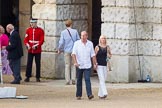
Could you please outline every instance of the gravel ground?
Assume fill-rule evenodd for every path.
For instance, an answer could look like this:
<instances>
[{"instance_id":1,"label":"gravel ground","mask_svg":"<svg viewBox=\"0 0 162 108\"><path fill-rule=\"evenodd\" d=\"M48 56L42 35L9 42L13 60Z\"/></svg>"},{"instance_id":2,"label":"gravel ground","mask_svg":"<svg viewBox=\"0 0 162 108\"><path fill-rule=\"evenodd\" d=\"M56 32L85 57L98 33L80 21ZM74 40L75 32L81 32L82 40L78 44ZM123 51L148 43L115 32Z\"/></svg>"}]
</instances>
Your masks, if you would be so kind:
<instances>
[{"instance_id":1,"label":"gravel ground","mask_svg":"<svg viewBox=\"0 0 162 108\"><path fill-rule=\"evenodd\" d=\"M92 77L92 88L95 98L89 101L86 95L85 85L83 85L83 95L82 100L76 100L75 95L75 93L76 89L74 85L65 85L65 84L64 80L51 80L41 79L40 83L35 82L35 78L31 78L31 82L27 83L23 82L19 85L11 85L10 82L12 78L12 76L4 76L4 84L0 86L3 87L16 87L17 89L17 95L23 95L28 96L28 99L0 99L0 108L53 108L162 108L162 84L152 83L145 83L119 84L107 84L108 94L109 92L108 98L104 100L99 99L97 95L98 89L98 82L97 77Z\"/></svg>"}]
</instances>

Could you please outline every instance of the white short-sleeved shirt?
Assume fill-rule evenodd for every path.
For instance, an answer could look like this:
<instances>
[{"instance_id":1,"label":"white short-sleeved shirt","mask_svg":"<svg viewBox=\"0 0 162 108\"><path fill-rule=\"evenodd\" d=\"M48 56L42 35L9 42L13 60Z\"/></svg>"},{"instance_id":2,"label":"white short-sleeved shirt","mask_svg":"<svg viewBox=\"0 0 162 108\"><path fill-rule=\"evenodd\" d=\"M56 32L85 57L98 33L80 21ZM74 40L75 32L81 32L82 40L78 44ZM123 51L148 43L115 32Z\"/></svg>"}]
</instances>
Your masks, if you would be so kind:
<instances>
[{"instance_id":1,"label":"white short-sleeved shirt","mask_svg":"<svg viewBox=\"0 0 162 108\"><path fill-rule=\"evenodd\" d=\"M81 66L78 67L81 69L86 69L91 68L92 64L91 63L91 59L94 55L95 56L94 48L93 47L93 43L90 41L88 39L86 44L85 44L80 40L79 40L75 42L74 45L72 53L73 54L77 55L76 56L77 63Z\"/></svg>"}]
</instances>

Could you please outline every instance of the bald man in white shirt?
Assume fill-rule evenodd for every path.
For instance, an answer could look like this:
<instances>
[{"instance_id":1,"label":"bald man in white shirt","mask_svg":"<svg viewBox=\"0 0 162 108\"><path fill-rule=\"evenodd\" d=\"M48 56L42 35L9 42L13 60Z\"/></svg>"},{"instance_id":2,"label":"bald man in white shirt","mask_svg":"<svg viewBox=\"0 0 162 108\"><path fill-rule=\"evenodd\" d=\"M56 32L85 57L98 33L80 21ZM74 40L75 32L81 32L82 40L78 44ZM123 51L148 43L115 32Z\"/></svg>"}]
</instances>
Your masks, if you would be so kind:
<instances>
[{"instance_id":1,"label":"bald man in white shirt","mask_svg":"<svg viewBox=\"0 0 162 108\"><path fill-rule=\"evenodd\" d=\"M82 80L83 74L84 72L84 77L86 85L86 90L88 98L90 99L94 98L93 94L92 93L91 87L91 83L90 79L92 63L91 62L91 57L93 62L93 66L96 70L97 65L96 58L94 50L93 44L92 42L88 40L88 33L86 31L82 31L81 34L81 39L75 42L74 45L72 53L72 55L74 62L75 67L76 65L77 71L77 85L76 85L77 87L76 96L78 100L80 100L82 96Z\"/></svg>"}]
</instances>

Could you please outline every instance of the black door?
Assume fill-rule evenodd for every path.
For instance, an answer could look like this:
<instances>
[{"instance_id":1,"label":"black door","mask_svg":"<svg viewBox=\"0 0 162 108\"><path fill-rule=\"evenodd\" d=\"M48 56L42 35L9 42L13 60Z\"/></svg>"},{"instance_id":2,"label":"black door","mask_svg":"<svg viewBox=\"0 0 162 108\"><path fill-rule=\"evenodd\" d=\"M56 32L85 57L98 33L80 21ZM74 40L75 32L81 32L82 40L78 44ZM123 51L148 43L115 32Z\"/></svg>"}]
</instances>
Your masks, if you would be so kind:
<instances>
[{"instance_id":1,"label":"black door","mask_svg":"<svg viewBox=\"0 0 162 108\"><path fill-rule=\"evenodd\" d=\"M92 0L92 41L95 47L98 43L98 41L101 34L101 0Z\"/></svg>"},{"instance_id":2,"label":"black door","mask_svg":"<svg viewBox=\"0 0 162 108\"><path fill-rule=\"evenodd\" d=\"M18 24L19 26L18 21L19 15L18 17L19 13L19 0L0 0L0 24L5 28L7 24L11 23L12 24L16 27L14 28L18 28Z\"/></svg>"}]
</instances>

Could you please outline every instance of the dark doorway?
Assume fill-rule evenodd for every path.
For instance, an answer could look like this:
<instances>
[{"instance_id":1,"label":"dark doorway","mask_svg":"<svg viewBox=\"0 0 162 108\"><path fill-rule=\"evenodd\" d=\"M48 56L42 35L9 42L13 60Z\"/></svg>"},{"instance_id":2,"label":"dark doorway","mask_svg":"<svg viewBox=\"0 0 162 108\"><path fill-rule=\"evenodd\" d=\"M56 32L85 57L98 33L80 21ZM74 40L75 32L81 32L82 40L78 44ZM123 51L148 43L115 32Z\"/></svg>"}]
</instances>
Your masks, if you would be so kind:
<instances>
[{"instance_id":1,"label":"dark doorway","mask_svg":"<svg viewBox=\"0 0 162 108\"><path fill-rule=\"evenodd\" d=\"M98 43L98 41L101 34L101 7L102 9L101 4L101 0L92 0L92 41L95 47Z\"/></svg>"},{"instance_id":2,"label":"dark doorway","mask_svg":"<svg viewBox=\"0 0 162 108\"><path fill-rule=\"evenodd\" d=\"M12 24L14 25L17 30L18 30L19 21L18 23L19 19L18 20L19 16L19 0L0 0L0 24L5 28L7 24L11 23Z\"/></svg>"}]
</instances>

